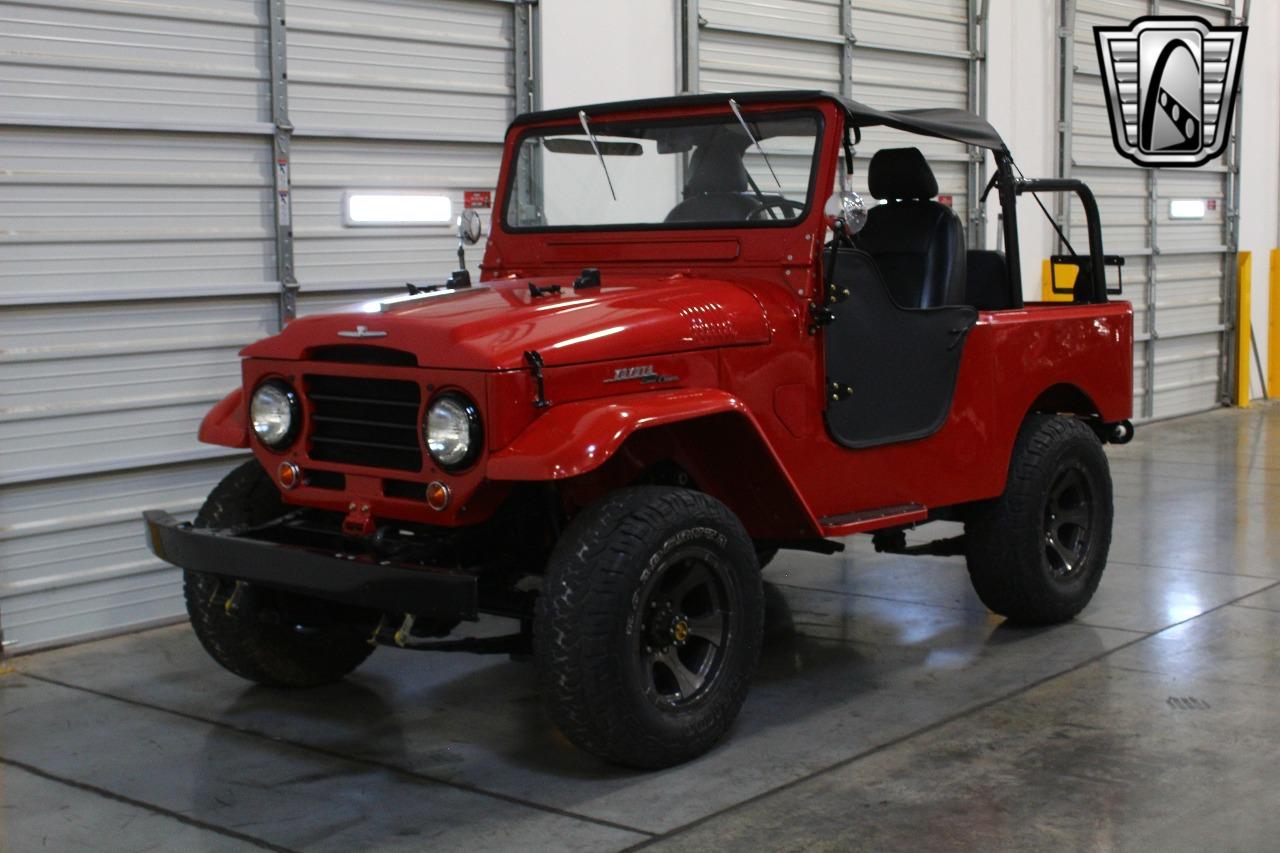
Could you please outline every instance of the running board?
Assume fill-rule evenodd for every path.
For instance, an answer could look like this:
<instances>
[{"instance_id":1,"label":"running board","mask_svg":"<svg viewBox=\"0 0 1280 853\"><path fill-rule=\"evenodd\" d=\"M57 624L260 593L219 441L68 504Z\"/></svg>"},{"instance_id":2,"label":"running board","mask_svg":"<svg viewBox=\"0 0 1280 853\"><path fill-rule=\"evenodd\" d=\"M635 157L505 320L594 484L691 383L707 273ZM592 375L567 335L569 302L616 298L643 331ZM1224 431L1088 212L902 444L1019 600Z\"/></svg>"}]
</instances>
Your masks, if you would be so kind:
<instances>
[{"instance_id":1,"label":"running board","mask_svg":"<svg viewBox=\"0 0 1280 853\"><path fill-rule=\"evenodd\" d=\"M860 511L824 517L819 520L823 527L823 537L835 537L867 532L884 528L914 524L928 519L928 509L918 504L907 504Z\"/></svg>"}]
</instances>

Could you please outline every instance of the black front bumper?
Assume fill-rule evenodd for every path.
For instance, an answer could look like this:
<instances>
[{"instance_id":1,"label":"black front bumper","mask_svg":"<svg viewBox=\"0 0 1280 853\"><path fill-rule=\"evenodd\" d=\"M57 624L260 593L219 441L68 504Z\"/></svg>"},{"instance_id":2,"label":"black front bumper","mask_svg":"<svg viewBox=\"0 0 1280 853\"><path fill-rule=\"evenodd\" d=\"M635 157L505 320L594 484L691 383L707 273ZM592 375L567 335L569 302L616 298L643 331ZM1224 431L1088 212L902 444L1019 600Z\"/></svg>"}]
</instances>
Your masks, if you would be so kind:
<instances>
[{"instance_id":1,"label":"black front bumper","mask_svg":"<svg viewBox=\"0 0 1280 853\"><path fill-rule=\"evenodd\" d=\"M418 617L476 620L478 616L477 575L458 569L397 562L255 537L252 531L242 533L194 528L188 523L180 523L164 510L151 510L143 513L149 548L159 558L181 568L358 607L398 614L411 613Z\"/></svg>"}]
</instances>

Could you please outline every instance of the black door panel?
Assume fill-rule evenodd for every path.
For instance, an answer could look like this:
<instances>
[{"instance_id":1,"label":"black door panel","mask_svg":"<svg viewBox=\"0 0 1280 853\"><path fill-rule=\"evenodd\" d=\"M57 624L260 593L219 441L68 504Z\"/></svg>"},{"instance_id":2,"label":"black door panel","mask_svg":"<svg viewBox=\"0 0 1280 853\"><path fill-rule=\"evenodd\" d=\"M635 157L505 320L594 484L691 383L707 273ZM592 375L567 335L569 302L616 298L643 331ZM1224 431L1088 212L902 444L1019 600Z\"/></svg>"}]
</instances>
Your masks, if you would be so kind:
<instances>
[{"instance_id":1,"label":"black door panel","mask_svg":"<svg viewBox=\"0 0 1280 853\"><path fill-rule=\"evenodd\" d=\"M974 307L903 308L894 302L873 259L861 250L841 248L831 278L831 296L826 306L833 319L824 328L828 390L825 418L831 437L846 448L863 448L926 437L941 428L949 415L965 339L978 317Z\"/></svg>"}]
</instances>

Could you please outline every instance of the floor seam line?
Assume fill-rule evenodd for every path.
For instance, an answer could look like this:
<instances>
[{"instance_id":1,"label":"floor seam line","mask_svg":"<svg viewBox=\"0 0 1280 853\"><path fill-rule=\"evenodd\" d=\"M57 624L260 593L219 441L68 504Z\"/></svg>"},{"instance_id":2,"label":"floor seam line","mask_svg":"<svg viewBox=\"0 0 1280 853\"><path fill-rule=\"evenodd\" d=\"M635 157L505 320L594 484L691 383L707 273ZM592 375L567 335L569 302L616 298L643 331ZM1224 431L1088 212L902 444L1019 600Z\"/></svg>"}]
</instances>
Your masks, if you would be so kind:
<instances>
[{"instance_id":1,"label":"floor seam line","mask_svg":"<svg viewBox=\"0 0 1280 853\"><path fill-rule=\"evenodd\" d=\"M658 837L659 833L527 800L465 783L444 779L395 765L291 740L274 737L266 733L228 724L224 722L87 687L24 671L17 670L22 676L64 688L83 692L103 698L213 726L277 745L283 745L331 758L355 763L431 783L574 820L654 838Z\"/></svg>"},{"instance_id":2,"label":"floor seam line","mask_svg":"<svg viewBox=\"0 0 1280 853\"><path fill-rule=\"evenodd\" d=\"M824 775L851 765L879 753L1020 696L1061 677L1067 676L1157 635L1230 606L1236 602L1279 586L1280 579L1272 584L1218 605L1192 617L1135 638L1076 664L1060 672L1049 675L1009 692L929 724L921 728L809 773L678 827L626 848L626 851L638 850L679 835L734 811L763 800Z\"/></svg>"},{"instance_id":3,"label":"floor seam line","mask_svg":"<svg viewBox=\"0 0 1280 853\"><path fill-rule=\"evenodd\" d=\"M108 789L62 776L21 760L0 756L0 763L14 767L43 779L97 795L106 799L122 803L173 819L190 826L247 843L277 853L298 853L294 849L273 843L260 838L205 822L155 804L133 798Z\"/></svg>"},{"instance_id":4,"label":"floor seam line","mask_svg":"<svg viewBox=\"0 0 1280 853\"><path fill-rule=\"evenodd\" d=\"M1234 603L1232 606L1244 609L1263 612L1280 613L1280 608L1272 607L1267 607L1238 603Z\"/></svg>"}]
</instances>

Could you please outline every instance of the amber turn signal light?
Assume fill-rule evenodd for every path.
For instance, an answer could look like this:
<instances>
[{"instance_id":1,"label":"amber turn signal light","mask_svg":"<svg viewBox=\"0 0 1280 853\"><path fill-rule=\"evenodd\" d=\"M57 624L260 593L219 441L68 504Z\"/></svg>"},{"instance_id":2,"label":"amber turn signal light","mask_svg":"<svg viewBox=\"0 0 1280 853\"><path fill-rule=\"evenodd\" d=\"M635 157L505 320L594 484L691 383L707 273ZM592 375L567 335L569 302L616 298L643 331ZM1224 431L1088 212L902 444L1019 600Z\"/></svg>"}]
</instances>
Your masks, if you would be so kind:
<instances>
[{"instance_id":1,"label":"amber turn signal light","mask_svg":"<svg viewBox=\"0 0 1280 853\"><path fill-rule=\"evenodd\" d=\"M279 464L277 474L277 478L281 487L287 490L295 488L301 481L301 472L298 466L291 462L286 461Z\"/></svg>"},{"instance_id":2,"label":"amber turn signal light","mask_svg":"<svg viewBox=\"0 0 1280 853\"><path fill-rule=\"evenodd\" d=\"M442 511L449 505L451 494L449 487L445 484L439 481L434 481L429 483L426 489L426 499L429 507L436 511Z\"/></svg>"}]
</instances>

